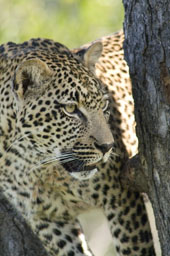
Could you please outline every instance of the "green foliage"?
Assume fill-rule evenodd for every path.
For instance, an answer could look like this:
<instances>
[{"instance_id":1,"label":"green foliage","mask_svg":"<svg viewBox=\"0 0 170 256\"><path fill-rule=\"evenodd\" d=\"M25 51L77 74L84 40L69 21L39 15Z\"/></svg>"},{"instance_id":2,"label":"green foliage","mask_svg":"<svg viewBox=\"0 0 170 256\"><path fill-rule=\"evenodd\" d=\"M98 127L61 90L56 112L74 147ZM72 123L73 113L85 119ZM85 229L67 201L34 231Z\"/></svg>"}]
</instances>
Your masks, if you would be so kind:
<instances>
[{"instance_id":1,"label":"green foliage","mask_svg":"<svg viewBox=\"0 0 170 256\"><path fill-rule=\"evenodd\" d=\"M8 41L21 42L29 39L33 37L41 37L50 38L60 42L70 47L76 47L83 44L118 30L122 27L123 13L123 8L120 0L0 0L0 44Z\"/></svg>"}]
</instances>

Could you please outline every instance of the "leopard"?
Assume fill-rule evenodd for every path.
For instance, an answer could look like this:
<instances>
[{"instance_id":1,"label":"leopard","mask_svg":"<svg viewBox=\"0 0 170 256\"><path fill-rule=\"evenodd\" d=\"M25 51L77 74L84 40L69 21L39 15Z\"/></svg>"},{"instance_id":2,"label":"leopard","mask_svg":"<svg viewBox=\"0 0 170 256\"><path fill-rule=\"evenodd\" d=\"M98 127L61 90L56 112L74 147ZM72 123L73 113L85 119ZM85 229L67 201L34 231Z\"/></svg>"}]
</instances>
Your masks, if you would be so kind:
<instances>
[{"instance_id":1,"label":"leopard","mask_svg":"<svg viewBox=\"0 0 170 256\"><path fill-rule=\"evenodd\" d=\"M123 41L123 33L117 33L100 39L76 49L69 50L66 46L50 39L35 38L20 44L9 42L0 46L0 187L4 195L21 214L25 219L35 234L41 241L49 256L77 256L94 255L87 242L80 224L78 220L78 216L93 209L102 209L107 219L117 256L127 255L140 256L151 256L155 255L150 227L143 199L139 192L130 189L123 186L120 180L121 169L127 159L134 154L137 149L137 139L135 134L134 107L128 69L124 56L122 45Z\"/></svg>"}]
</instances>

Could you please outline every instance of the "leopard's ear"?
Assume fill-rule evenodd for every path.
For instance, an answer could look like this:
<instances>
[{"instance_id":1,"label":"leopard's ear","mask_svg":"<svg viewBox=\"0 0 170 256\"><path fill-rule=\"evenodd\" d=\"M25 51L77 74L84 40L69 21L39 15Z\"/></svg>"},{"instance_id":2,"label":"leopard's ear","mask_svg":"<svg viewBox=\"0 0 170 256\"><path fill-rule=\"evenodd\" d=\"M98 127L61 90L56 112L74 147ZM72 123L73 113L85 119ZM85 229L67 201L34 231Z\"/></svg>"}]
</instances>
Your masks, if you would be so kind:
<instances>
[{"instance_id":1,"label":"leopard's ear","mask_svg":"<svg viewBox=\"0 0 170 256\"><path fill-rule=\"evenodd\" d=\"M94 74L95 72L95 65L98 60L100 57L102 53L103 47L101 42L99 41L94 43L86 49L87 48L83 48L77 51L78 50L74 50L74 51L81 59L81 60L85 66L89 68Z\"/></svg>"},{"instance_id":2,"label":"leopard's ear","mask_svg":"<svg viewBox=\"0 0 170 256\"><path fill-rule=\"evenodd\" d=\"M47 65L47 64L39 59L28 59L30 60L26 60L20 64L16 70L14 77L13 90L18 99L23 99L27 97L28 96L33 97L34 95L38 95L43 89L44 85L50 78L52 74L52 72Z\"/></svg>"}]
</instances>

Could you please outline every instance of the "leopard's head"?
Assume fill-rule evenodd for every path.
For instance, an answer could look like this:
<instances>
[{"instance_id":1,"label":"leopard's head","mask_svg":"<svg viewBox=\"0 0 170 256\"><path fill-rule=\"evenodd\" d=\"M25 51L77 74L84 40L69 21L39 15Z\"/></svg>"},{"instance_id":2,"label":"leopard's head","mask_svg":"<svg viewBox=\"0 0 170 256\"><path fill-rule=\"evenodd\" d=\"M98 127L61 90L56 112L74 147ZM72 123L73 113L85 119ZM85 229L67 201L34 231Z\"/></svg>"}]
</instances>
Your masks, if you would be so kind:
<instances>
[{"instance_id":1,"label":"leopard's head","mask_svg":"<svg viewBox=\"0 0 170 256\"><path fill-rule=\"evenodd\" d=\"M101 54L102 46L100 43L96 43L87 49L83 56L83 62L79 60L76 56L67 50L65 53L53 55L47 54L44 57L43 53L36 55L29 55L17 67L15 74L13 90L16 98L17 131L22 138L26 138L27 143L35 150L41 153L45 162L55 161L60 163L68 173L78 179L87 179L97 172L96 164L101 161L107 161L111 152L114 140L108 124L109 112L109 99L100 82L93 73L95 63Z\"/></svg>"}]
</instances>

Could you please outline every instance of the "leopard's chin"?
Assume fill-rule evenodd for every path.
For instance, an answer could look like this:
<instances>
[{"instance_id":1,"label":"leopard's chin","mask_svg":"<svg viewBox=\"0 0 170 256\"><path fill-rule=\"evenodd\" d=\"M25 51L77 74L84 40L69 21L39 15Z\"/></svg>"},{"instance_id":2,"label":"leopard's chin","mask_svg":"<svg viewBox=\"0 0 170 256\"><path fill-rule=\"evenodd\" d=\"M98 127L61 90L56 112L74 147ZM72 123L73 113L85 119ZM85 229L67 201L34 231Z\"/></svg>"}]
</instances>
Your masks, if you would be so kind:
<instances>
[{"instance_id":1,"label":"leopard's chin","mask_svg":"<svg viewBox=\"0 0 170 256\"><path fill-rule=\"evenodd\" d=\"M96 168L94 168L94 169L86 171L76 172L74 172L70 173L71 176L78 180L85 180L89 179L95 175L97 173L98 169Z\"/></svg>"}]
</instances>

